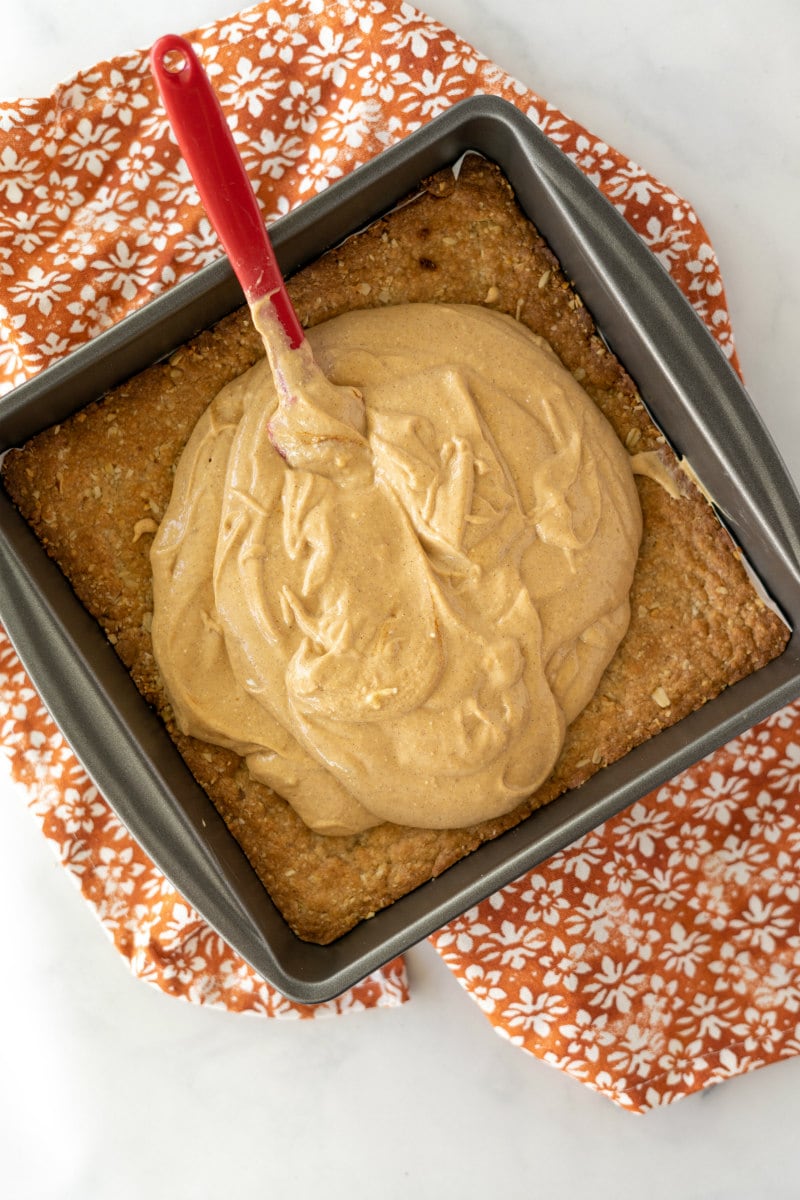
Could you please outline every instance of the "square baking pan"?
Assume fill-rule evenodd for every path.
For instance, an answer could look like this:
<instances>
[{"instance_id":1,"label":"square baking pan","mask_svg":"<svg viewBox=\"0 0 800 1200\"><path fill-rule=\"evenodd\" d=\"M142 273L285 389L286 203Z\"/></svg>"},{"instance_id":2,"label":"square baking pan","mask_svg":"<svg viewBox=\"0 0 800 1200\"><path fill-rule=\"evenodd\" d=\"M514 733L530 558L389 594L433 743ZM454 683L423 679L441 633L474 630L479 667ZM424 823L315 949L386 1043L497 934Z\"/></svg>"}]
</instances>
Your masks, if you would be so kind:
<instances>
[{"instance_id":1,"label":"square baking pan","mask_svg":"<svg viewBox=\"0 0 800 1200\"><path fill-rule=\"evenodd\" d=\"M190 903L260 974L292 1000L308 1003L329 1000L445 923L800 694L800 652L796 631L781 656L565 795L326 947L304 943L292 933L204 792L196 784L156 715L143 700L102 632L0 488L0 618L49 710L90 776L135 838ZM270 231L283 272L290 274L400 202L428 175L474 150L497 163L506 174L523 209L545 237L595 319L600 332L633 377L653 418L705 488L763 586L794 632L800 624L800 501L790 477L741 384L699 318L644 243L569 159L511 104L485 95L464 101L274 224ZM54 424L173 350L244 302L227 260L222 258L0 400L0 453Z\"/></svg>"}]
</instances>

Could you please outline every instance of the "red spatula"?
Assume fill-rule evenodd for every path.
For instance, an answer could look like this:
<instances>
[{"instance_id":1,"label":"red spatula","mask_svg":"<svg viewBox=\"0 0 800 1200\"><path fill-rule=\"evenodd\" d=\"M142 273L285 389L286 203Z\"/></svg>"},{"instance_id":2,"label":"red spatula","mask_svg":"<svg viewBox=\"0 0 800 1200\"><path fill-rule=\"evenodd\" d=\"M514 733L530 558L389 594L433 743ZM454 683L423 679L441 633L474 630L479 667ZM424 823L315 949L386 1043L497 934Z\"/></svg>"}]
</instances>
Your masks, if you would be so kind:
<instances>
[{"instance_id":1,"label":"red spatula","mask_svg":"<svg viewBox=\"0 0 800 1200\"><path fill-rule=\"evenodd\" d=\"M153 46L150 55L150 65L177 141L209 218L216 231L251 307L266 296L270 296L278 317L288 337L291 348L297 348L304 340L304 333L290 300L253 190L221 108L208 78L188 41L179 35L162 36Z\"/></svg>"},{"instance_id":2,"label":"red spatula","mask_svg":"<svg viewBox=\"0 0 800 1200\"><path fill-rule=\"evenodd\" d=\"M278 409L270 422L270 437L277 451L294 466L319 457L318 448L340 431L330 429L330 418L361 435L365 426L363 399L357 389L332 384L319 369L290 300L251 184L211 84L188 41L178 35L165 35L154 44L150 56L151 68L177 140L208 215L229 258L265 343L279 399ZM263 312L270 299L275 318L288 337L275 338L270 332L272 314Z\"/></svg>"}]
</instances>

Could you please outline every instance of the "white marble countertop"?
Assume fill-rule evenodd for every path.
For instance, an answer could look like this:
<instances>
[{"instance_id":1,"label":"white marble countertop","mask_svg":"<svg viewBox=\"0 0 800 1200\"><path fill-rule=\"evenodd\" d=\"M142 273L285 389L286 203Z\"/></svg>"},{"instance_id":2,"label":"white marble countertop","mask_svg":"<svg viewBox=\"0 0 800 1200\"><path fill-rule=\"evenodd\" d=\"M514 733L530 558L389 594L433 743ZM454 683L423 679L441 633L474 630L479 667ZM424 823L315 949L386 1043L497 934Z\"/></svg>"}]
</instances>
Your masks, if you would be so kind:
<instances>
[{"instance_id":1,"label":"white marble countertop","mask_svg":"<svg viewBox=\"0 0 800 1200\"><path fill-rule=\"evenodd\" d=\"M239 1017L175 1002L132 978L47 846L19 798L0 777L0 905L6 915L0 1015L0 1193L18 1200L125 1200L149 1195L191 1200L239 1194L410 1197L555 1194L592 1197L785 1198L800 1195L800 1163L794 1145L800 1107L800 1060L784 1062L638 1119L499 1039L427 944L407 955L413 999L404 1007L300 1024ZM800 320L800 82L796 67L800 9L792 0L677 0L535 3L531 0L429 0L421 5L527 84L692 200L720 257L740 355L749 389L796 479L800 480L800 418L794 356ZM236 6L224 0L142 0L123 7L90 0L4 0L0 63L0 93L7 97L44 94L79 67L231 13Z\"/></svg>"}]
</instances>

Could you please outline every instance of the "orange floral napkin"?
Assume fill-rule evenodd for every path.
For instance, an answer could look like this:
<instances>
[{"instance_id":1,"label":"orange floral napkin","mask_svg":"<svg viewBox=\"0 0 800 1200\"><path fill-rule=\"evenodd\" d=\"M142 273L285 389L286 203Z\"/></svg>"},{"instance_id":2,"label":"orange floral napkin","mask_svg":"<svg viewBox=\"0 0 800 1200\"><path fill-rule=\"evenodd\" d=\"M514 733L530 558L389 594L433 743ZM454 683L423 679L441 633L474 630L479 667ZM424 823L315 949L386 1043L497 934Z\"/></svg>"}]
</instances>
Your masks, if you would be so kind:
<instances>
[{"instance_id":1,"label":"orange floral napkin","mask_svg":"<svg viewBox=\"0 0 800 1200\"><path fill-rule=\"evenodd\" d=\"M793 704L446 927L430 941L503 1036L634 1111L641 1111L800 1050L800 708ZM271 0L190 35L215 84L268 220L272 221L463 97L488 92L510 99L548 134L619 208L684 290L734 365L735 353L718 265L706 234L690 206L650 175L517 82L448 30L399 0ZM221 253L156 100L143 50L81 72L48 97L0 105L0 393L10 390ZM0 749L49 841L137 976L191 1002L300 1018L404 1001L408 985L399 959L329 1005L290 1004L263 981L193 912L122 827L63 742L0 629Z\"/></svg>"}]
</instances>

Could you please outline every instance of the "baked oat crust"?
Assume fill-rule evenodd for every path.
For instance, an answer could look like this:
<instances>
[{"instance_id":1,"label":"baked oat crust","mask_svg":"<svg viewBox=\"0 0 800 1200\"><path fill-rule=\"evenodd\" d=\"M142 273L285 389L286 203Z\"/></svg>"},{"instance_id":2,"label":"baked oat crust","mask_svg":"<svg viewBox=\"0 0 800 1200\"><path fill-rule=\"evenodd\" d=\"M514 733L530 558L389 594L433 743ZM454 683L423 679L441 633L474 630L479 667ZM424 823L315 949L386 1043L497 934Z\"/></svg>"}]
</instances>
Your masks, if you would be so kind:
<instances>
[{"instance_id":1,"label":"baked oat crust","mask_svg":"<svg viewBox=\"0 0 800 1200\"><path fill-rule=\"evenodd\" d=\"M243 308L101 400L7 455L2 471L6 488L82 601L103 627L145 698L158 710L191 771L208 793L292 929L304 940L328 943L558 796L777 656L788 641L788 629L755 592L735 548L710 505L679 467L642 405L631 379L597 334L592 320L545 243L521 212L500 169L476 156L466 158L457 180L446 170L425 182L418 196L300 272L288 285L301 321L308 327L352 308L418 301L480 303L511 314L547 340L607 417L630 452L658 451L681 493L677 499L649 478L637 478L644 519L644 533L631 598L631 626L591 702L571 727L553 775L531 798L503 818L455 831L419 830L386 824L349 838L311 833L283 800L250 778L242 761L229 752L184 736L177 730L152 654L149 545L169 499L175 463L197 419L220 388L263 356L263 346Z\"/></svg>"}]
</instances>

